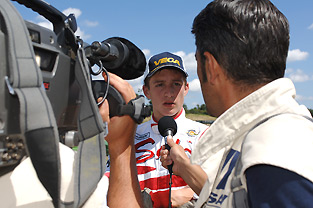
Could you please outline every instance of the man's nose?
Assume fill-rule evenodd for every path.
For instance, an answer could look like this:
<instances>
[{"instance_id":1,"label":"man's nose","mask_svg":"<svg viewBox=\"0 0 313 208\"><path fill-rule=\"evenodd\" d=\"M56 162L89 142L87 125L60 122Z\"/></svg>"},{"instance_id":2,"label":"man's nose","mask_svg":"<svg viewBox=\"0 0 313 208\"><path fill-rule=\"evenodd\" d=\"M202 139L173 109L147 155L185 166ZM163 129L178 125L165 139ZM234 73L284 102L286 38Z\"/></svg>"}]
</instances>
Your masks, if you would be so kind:
<instances>
[{"instance_id":1,"label":"man's nose","mask_svg":"<svg viewBox=\"0 0 313 208\"><path fill-rule=\"evenodd\" d=\"M170 86L166 88L165 92L165 96L168 97L172 97L174 95L174 91L173 87L170 87Z\"/></svg>"}]
</instances>

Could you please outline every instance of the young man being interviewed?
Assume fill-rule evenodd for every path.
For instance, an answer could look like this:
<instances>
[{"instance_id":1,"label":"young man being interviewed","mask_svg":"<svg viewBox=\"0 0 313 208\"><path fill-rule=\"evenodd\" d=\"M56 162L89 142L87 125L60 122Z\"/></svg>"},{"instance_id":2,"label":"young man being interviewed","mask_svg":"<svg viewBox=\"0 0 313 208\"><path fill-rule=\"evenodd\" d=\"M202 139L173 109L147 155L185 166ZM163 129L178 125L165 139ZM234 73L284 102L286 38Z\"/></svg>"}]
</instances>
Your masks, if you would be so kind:
<instances>
[{"instance_id":1,"label":"young man being interviewed","mask_svg":"<svg viewBox=\"0 0 313 208\"><path fill-rule=\"evenodd\" d=\"M189 86L187 79L188 75L184 67L181 57L168 52L164 52L151 57L149 61L149 68L144 80L143 90L146 97L151 100L153 108L153 114L150 120L138 126L136 132L135 143L137 163L138 177L140 183L141 189L148 188L151 190L150 194L155 207L168 207L169 199L169 173L167 169L162 166L160 159L160 151L165 143L164 139L160 134L158 128L158 121L164 116L170 116L175 119L177 126L177 132L174 136L174 141L182 147L185 151L186 156L189 157L197 139L208 126L191 120L186 118L184 108L183 110L184 99L188 92ZM194 197L194 193L192 190L180 176L173 175L171 197L172 205L175 207L186 203Z\"/></svg>"}]
</instances>

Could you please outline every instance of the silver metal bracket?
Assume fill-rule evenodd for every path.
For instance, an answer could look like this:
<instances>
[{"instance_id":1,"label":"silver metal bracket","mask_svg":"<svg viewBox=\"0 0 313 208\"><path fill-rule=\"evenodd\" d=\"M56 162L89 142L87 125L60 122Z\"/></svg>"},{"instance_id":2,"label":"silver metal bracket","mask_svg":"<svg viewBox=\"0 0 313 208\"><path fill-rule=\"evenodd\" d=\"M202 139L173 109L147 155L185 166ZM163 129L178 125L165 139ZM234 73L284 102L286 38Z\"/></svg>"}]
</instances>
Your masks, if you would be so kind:
<instances>
[{"instance_id":1,"label":"silver metal bracket","mask_svg":"<svg viewBox=\"0 0 313 208\"><path fill-rule=\"evenodd\" d=\"M8 76L5 76L5 81L8 88L10 94L12 95L16 95L16 94L13 88L10 83Z\"/></svg>"}]
</instances>

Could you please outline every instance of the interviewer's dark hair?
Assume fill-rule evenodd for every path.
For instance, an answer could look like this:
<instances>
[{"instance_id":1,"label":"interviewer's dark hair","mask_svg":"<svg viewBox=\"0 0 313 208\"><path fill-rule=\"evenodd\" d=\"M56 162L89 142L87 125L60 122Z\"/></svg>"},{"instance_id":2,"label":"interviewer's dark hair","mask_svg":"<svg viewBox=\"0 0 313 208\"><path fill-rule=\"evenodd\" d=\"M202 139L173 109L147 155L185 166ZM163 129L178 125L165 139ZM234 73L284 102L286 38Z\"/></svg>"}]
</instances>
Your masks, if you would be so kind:
<instances>
[{"instance_id":1,"label":"interviewer's dark hair","mask_svg":"<svg viewBox=\"0 0 313 208\"><path fill-rule=\"evenodd\" d=\"M289 26L288 21L284 15L268 0L216 0L208 4L198 15L194 20L193 25L192 32L195 36L197 50L200 54L203 61L204 59L203 53L206 51L210 52L218 62L226 71L227 76L235 82L247 84L253 84L266 83L284 76L289 45Z\"/></svg>"}]
</instances>

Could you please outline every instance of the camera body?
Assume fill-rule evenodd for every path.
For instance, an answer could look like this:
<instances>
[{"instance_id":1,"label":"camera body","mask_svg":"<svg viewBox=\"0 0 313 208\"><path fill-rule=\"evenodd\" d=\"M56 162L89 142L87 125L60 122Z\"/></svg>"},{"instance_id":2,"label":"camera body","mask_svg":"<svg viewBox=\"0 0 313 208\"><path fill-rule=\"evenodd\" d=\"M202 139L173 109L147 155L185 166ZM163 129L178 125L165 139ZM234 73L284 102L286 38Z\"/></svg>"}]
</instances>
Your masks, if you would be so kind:
<instances>
[{"instance_id":1,"label":"camera body","mask_svg":"<svg viewBox=\"0 0 313 208\"><path fill-rule=\"evenodd\" d=\"M41 70L43 81L43 86L50 101L53 108L59 131L61 132L73 130L77 130L77 112L79 105L81 102L79 95L79 87L75 79L75 60L71 57L71 53L75 53L72 49L59 44L56 35L53 31L30 22L25 21L26 25L29 31L34 50L36 61Z\"/></svg>"},{"instance_id":2,"label":"camera body","mask_svg":"<svg viewBox=\"0 0 313 208\"><path fill-rule=\"evenodd\" d=\"M97 65L100 67L98 74L105 70L116 74L125 79L133 79L143 75L146 65L146 60L142 51L129 41L123 38L115 37L107 39L101 42L96 41L90 45L86 43L74 34L77 28L75 17L73 14L66 16L49 4L41 0L14 0L42 15L52 23L54 28L53 31L30 22L24 21L28 30L36 60L41 72L43 81L42 85L50 101L57 125L60 142L72 146L77 145L79 138L78 139L79 112L86 96L82 96L82 86L77 80L77 59L78 55L77 50L83 48L86 55L82 57L85 64L86 83L92 88L91 78L92 70L92 66ZM0 47L1 53L5 55L0 58L1 68L0 75L1 81L0 98L0 176L4 167L15 167L26 153L26 148L21 133L19 124L20 122L19 101L17 97L10 94L10 85L8 81L2 78L8 74L8 70L2 70L8 68L5 47ZM112 100L116 107L116 103L124 105L122 98L112 86L105 85L110 88L108 98L110 103L110 97L117 98ZM5 45L6 37L0 32L0 44ZM92 96L99 93L94 92ZM87 94L91 94L89 90Z\"/></svg>"}]
</instances>

